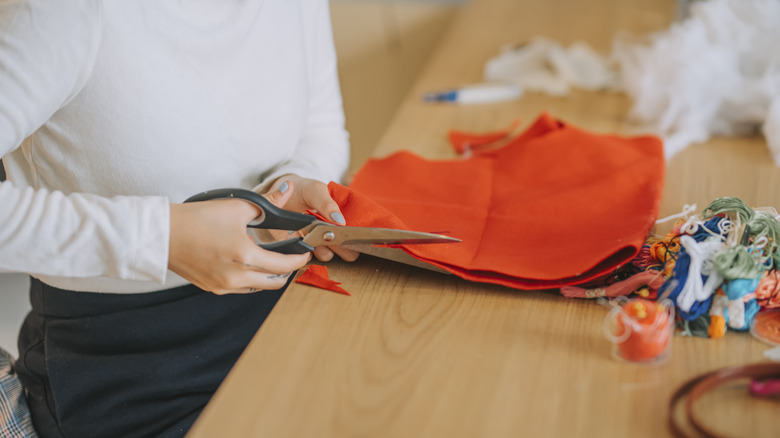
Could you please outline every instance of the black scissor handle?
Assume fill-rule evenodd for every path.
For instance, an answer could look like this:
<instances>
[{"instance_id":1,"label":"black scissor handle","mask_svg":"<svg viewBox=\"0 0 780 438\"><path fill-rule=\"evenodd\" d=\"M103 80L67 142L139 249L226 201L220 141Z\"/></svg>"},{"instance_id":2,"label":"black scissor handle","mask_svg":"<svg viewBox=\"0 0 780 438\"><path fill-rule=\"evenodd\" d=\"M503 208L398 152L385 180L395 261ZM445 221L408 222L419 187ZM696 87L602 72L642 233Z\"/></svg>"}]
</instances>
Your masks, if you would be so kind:
<instances>
[{"instance_id":1,"label":"black scissor handle","mask_svg":"<svg viewBox=\"0 0 780 438\"><path fill-rule=\"evenodd\" d=\"M274 205L264 197L250 190L232 188L211 190L199 193L185 200L184 203L197 202L218 199L241 199L252 203L260 208L261 212L260 216L248 224L248 227L257 228L297 231L309 225L318 219L312 216L285 210ZM258 244L261 248L283 254L301 254L315 250L314 248L303 242L302 236L275 242Z\"/></svg>"},{"instance_id":2,"label":"black scissor handle","mask_svg":"<svg viewBox=\"0 0 780 438\"><path fill-rule=\"evenodd\" d=\"M260 247L267 250L283 254L301 254L313 251L315 248L305 243L302 237L293 238L270 243L263 243L259 244Z\"/></svg>"},{"instance_id":3,"label":"black scissor handle","mask_svg":"<svg viewBox=\"0 0 780 438\"><path fill-rule=\"evenodd\" d=\"M253 191L239 188L228 188L226 189L216 189L202 192L191 197L184 201L185 203L230 198L242 199L250 202L257 206L261 209L261 215L247 226L254 228L289 230L297 231L309 225L318 219L312 216L283 209L276 206L261 195Z\"/></svg>"}]
</instances>

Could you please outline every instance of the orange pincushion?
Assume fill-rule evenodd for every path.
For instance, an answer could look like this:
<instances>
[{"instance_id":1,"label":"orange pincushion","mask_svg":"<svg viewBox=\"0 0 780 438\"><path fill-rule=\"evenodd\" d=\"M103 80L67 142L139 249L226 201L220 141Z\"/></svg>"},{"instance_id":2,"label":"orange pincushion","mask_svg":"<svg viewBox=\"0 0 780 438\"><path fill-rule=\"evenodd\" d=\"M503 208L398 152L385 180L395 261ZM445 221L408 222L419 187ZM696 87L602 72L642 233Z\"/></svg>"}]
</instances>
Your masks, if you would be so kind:
<instances>
[{"instance_id":1,"label":"orange pincushion","mask_svg":"<svg viewBox=\"0 0 780 438\"><path fill-rule=\"evenodd\" d=\"M661 359L667 350L671 338L673 323L672 309L664 304L658 304L652 301L641 299L634 299L625 303L617 314L615 321L615 354L625 360L635 362L647 362Z\"/></svg>"}]
</instances>

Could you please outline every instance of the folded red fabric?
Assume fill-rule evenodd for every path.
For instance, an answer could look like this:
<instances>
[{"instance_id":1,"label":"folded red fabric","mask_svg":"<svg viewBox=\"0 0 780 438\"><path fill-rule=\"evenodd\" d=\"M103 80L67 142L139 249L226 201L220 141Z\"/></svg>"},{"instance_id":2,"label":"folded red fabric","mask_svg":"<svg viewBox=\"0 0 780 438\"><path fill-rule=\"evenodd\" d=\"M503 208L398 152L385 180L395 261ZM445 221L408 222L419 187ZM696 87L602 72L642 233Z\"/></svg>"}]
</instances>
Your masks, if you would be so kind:
<instances>
[{"instance_id":1,"label":"folded red fabric","mask_svg":"<svg viewBox=\"0 0 780 438\"><path fill-rule=\"evenodd\" d=\"M331 280L326 266L318 265L310 265L305 268L305 271L294 281L297 283L305 284L351 296L349 292L339 286L342 283Z\"/></svg>"},{"instance_id":2,"label":"folded red fabric","mask_svg":"<svg viewBox=\"0 0 780 438\"><path fill-rule=\"evenodd\" d=\"M430 161L407 152L400 152L386 158L369 160L357 173L350 188L331 183L328 189L350 225L408 229L445 234L462 239L461 243L401 246L410 255L469 280L500 284L519 289L551 288L582 283L605 276L637 254L657 216L661 197L665 165L662 143L657 137L647 136L629 138L587 132L542 114L527 130L497 150L476 151L469 159Z\"/></svg>"}]
</instances>

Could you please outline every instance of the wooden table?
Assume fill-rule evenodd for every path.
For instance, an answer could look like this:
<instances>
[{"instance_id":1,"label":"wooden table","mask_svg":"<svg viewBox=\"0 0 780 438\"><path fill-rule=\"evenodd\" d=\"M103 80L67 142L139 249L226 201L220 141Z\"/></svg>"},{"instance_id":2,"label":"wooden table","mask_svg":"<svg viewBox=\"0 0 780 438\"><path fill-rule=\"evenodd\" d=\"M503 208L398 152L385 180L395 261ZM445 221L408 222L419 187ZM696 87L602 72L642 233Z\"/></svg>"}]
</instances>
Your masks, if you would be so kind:
<instances>
[{"instance_id":1,"label":"wooden table","mask_svg":"<svg viewBox=\"0 0 780 438\"><path fill-rule=\"evenodd\" d=\"M667 436L666 411L669 397L677 385L694 376L716 368L761 361L767 347L747 334L730 332L720 340L675 336L669 362L660 366L641 366L615 361L601 329L607 309L592 301L561 298L555 291L526 292L477 283L364 256L356 263L331 262L331 276L354 294L348 297L300 285L289 288L192 430L188 437L432 437L579 436L650 437ZM430 158L453 157L444 135L449 128L486 132L503 127L519 115L527 124L543 109L564 120L595 132L627 132L624 121L631 102L622 94L579 92L557 98L531 94L516 102L476 107L430 106L419 102L424 91L480 81L484 63L498 53L500 46L543 35L565 44L583 39L606 54L617 32L640 34L668 27L674 15L674 0L569 0L547 1L475 0L465 5L378 146L376 157L405 148ZM719 196L739 196L752 206L780 205L780 170L773 165L762 138L719 139L689 148L669 162L661 216L677 213L685 203L698 203L700 208ZM734 386L701 401L701 413L716 428L732 436L778 436L777 405L746 397L743 386Z\"/></svg>"}]
</instances>

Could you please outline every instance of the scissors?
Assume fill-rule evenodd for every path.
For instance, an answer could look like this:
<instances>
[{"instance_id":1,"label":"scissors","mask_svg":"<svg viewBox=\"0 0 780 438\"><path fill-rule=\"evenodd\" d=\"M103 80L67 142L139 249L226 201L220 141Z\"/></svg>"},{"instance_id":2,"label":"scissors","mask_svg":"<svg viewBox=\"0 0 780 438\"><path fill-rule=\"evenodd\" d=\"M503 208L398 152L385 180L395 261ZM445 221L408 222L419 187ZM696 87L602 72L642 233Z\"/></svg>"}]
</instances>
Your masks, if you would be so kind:
<instances>
[{"instance_id":1,"label":"scissors","mask_svg":"<svg viewBox=\"0 0 780 438\"><path fill-rule=\"evenodd\" d=\"M303 236L267 243L257 243L264 249L284 254L300 254L312 251L318 246L324 245L333 246L344 246L357 251L420 266L411 260L418 261L404 252L408 258L400 254L401 250L394 248L376 248L372 245L447 243L460 242L460 239L436 234L404 230L381 228L342 226L322 221L313 216L283 209L276 206L264 197L255 192L243 189L230 188L205 191L189 198L183 202L197 202L218 199L242 199L260 208L260 215L247 225L250 228L277 230L299 231ZM380 251L388 249L397 251Z\"/></svg>"}]
</instances>

